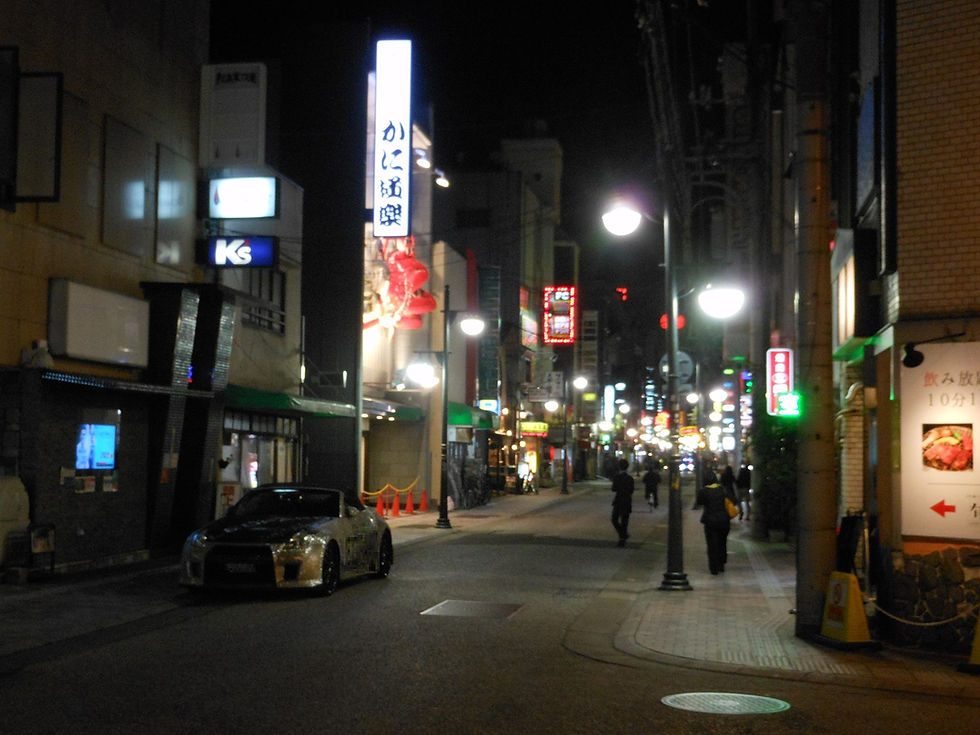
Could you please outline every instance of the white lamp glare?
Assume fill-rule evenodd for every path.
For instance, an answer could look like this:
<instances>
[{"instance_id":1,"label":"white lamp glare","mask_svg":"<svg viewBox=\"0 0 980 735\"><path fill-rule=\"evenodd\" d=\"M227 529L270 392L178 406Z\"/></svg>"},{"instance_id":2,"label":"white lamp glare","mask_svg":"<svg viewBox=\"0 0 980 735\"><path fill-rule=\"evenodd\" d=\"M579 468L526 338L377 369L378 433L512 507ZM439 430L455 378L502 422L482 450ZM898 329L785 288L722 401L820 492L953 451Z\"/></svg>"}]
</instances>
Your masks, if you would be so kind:
<instances>
[{"instance_id":1,"label":"white lamp glare","mask_svg":"<svg viewBox=\"0 0 980 735\"><path fill-rule=\"evenodd\" d=\"M741 289L730 287L713 287L709 285L698 294L698 303L702 310L711 317L719 319L727 319L738 313L744 305L745 295Z\"/></svg>"},{"instance_id":2,"label":"white lamp glare","mask_svg":"<svg viewBox=\"0 0 980 735\"><path fill-rule=\"evenodd\" d=\"M632 234L640 225L642 218L642 214L631 207L622 203L618 203L608 211L602 215L603 226L613 235L622 237Z\"/></svg>"},{"instance_id":3,"label":"white lamp glare","mask_svg":"<svg viewBox=\"0 0 980 735\"><path fill-rule=\"evenodd\" d=\"M484 319L478 315L467 314L462 316L460 322L460 328L467 336L476 336L482 334L486 325Z\"/></svg>"}]
</instances>

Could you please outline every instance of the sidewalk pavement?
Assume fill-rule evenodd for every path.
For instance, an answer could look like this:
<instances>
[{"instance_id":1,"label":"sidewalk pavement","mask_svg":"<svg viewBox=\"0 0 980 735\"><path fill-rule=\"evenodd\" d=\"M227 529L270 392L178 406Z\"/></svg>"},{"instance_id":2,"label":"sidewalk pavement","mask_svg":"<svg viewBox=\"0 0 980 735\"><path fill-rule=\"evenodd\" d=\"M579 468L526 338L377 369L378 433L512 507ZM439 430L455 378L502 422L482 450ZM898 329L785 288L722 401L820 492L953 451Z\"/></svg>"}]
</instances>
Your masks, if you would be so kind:
<instances>
[{"instance_id":1,"label":"sidewalk pavement","mask_svg":"<svg viewBox=\"0 0 980 735\"><path fill-rule=\"evenodd\" d=\"M722 575L709 576L699 511L691 510L691 500L685 493L683 508L684 566L692 591L658 590L665 569L666 503L653 512L657 531L643 539L634 534L624 552L624 566L565 634L565 648L590 658L635 667L658 663L716 671L906 692L980 698L980 676L957 672L956 665L967 661L965 657L942 656L884 645L881 649L838 650L801 640L794 635L795 553L787 543L753 540L747 523L734 522L729 541L729 561ZM182 614L183 607L171 597L137 594L140 587L171 582L176 564L171 557L131 568L22 585L0 584L0 673L46 658L45 653L116 627L123 632L151 617ZM582 494L609 490L607 481L572 483L566 497L556 488L543 489L538 495L496 495L488 505L449 514L452 530L464 532L494 520L526 514ZM397 557L399 547L445 537L447 529L436 529L437 510L388 518L394 532ZM633 513L647 512L641 499Z\"/></svg>"}]
</instances>

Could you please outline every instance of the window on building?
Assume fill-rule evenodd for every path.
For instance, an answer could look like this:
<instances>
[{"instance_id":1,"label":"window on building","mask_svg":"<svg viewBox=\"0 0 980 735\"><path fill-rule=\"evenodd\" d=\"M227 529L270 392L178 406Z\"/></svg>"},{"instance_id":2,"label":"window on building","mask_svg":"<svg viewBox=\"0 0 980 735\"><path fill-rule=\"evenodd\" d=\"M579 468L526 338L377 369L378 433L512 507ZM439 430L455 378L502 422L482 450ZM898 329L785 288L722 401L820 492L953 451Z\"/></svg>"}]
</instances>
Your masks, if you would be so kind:
<instances>
[{"instance_id":1,"label":"window on building","mask_svg":"<svg viewBox=\"0 0 980 735\"><path fill-rule=\"evenodd\" d=\"M285 273L269 268L237 268L221 270L221 279L223 284L252 296L252 300L243 300L242 309L243 324L281 334L285 333Z\"/></svg>"},{"instance_id":2,"label":"window on building","mask_svg":"<svg viewBox=\"0 0 980 735\"><path fill-rule=\"evenodd\" d=\"M230 411L225 413L224 434L221 458L221 483L237 483L244 489L250 489L265 483L282 483L295 482L298 478L298 464L299 420L290 418Z\"/></svg>"}]
</instances>

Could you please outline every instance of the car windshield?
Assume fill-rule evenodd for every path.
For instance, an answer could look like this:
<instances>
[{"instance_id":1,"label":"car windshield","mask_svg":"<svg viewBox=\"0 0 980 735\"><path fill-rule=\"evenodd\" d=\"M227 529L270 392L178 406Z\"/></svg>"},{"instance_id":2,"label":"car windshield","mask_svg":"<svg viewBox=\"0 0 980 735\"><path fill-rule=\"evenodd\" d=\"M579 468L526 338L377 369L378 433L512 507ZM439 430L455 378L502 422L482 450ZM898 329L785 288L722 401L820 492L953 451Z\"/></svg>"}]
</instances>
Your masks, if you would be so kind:
<instances>
[{"instance_id":1,"label":"car windshield","mask_svg":"<svg viewBox=\"0 0 980 735\"><path fill-rule=\"evenodd\" d=\"M234 514L239 515L286 516L323 516L338 517L340 513L340 493L333 491L314 491L286 488L278 488L250 492L239 501Z\"/></svg>"}]
</instances>

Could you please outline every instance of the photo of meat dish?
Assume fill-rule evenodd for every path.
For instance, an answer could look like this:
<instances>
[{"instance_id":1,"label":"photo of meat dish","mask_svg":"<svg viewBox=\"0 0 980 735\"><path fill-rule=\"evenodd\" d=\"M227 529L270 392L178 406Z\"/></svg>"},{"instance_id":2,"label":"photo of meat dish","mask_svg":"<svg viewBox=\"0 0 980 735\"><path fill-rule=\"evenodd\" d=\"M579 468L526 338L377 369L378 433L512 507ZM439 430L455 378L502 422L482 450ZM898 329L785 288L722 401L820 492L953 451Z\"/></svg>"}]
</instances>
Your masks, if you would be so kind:
<instances>
[{"instance_id":1,"label":"photo of meat dish","mask_svg":"<svg viewBox=\"0 0 980 735\"><path fill-rule=\"evenodd\" d=\"M966 426L942 425L923 425L922 453L924 466L943 471L959 471L972 470L973 462L972 425Z\"/></svg>"}]
</instances>

